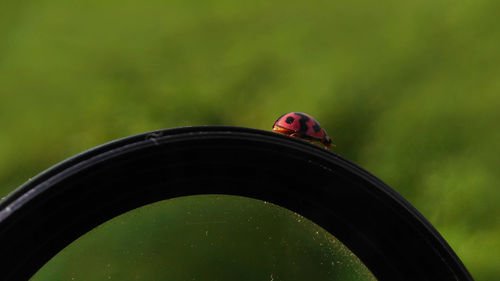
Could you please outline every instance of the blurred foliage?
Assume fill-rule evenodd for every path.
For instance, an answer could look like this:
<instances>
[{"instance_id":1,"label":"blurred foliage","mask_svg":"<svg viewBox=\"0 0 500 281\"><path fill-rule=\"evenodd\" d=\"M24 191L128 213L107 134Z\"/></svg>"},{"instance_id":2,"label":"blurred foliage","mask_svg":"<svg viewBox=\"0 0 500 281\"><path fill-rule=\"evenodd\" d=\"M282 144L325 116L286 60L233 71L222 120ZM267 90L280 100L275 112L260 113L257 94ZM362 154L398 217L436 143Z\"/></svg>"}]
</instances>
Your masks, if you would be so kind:
<instances>
[{"instance_id":1,"label":"blurred foliage","mask_svg":"<svg viewBox=\"0 0 500 281\"><path fill-rule=\"evenodd\" d=\"M393 1L372 2L361 0L347 2L315 1L265 1L239 2L223 0L123 1L59 1L0 1L0 193L4 196L28 179L52 165L83 150L114 139L155 129L193 125L232 125L268 129L279 115L291 111L304 111L316 117L334 139L336 152L359 164L389 184L420 210L443 235L477 280L497 280L500 275L500 215L498 183L500 179L500 109L500 24L498 17L500 2L491 0L467 1Z\"/></svg>"}]
</instances>

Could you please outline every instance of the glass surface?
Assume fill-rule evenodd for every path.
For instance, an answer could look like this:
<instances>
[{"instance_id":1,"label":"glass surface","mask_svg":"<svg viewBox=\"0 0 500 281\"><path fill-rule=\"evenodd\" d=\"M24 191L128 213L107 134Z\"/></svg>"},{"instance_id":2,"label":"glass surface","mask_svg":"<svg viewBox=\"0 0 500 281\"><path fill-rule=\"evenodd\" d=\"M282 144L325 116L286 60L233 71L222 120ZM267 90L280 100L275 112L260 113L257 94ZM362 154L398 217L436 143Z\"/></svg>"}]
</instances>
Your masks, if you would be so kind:
<instances>
[{"instance_id":1,"label":"glass surface","mask_svg":"<svg viewBox=\"0 0 500 281\"><path fill-rule=\"evenodd\" d=\"M263 201L241 197L222 195L201 195L184 197L162 201L139 208L119 216L97 227L65 248L40 269L31 279L36 281L49 280L205 280L216 281L253 280L257 281L302 280L376 280L370 272L353 253L334 237L319 226L299 215L281 207Z\"/></svg>"}]
</instances>

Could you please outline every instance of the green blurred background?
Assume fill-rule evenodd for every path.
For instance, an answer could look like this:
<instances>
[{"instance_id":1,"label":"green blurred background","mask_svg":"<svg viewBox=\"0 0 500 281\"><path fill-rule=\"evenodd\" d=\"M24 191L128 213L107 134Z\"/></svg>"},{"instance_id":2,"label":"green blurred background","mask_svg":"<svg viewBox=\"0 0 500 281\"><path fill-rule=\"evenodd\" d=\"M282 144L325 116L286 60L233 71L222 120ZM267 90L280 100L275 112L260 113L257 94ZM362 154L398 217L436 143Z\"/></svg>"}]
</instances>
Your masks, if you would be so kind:
<instances>
[{"instance_id":1,"label":"green blurred background","mask_svg":"<svg viewBox=\"0 0 500 281\"><path fill-rule=\"evenodd\" d=\"M500 2L492 0L466 1L348 1L265 1L239 2L223 0L119 1L5 0L0 3L0 196L4 196L29 178L60 161L81 151L114 139L156 129L195 125L233 125L269 130L276 118L289 111L303 111L316 117L334 140L336 152L357 163L389 184L423 213L446 239L477 280L497 280L500 275L500 192L497 184L500 179L500 22L498 18Z\"/></svg>"}]
</instances>

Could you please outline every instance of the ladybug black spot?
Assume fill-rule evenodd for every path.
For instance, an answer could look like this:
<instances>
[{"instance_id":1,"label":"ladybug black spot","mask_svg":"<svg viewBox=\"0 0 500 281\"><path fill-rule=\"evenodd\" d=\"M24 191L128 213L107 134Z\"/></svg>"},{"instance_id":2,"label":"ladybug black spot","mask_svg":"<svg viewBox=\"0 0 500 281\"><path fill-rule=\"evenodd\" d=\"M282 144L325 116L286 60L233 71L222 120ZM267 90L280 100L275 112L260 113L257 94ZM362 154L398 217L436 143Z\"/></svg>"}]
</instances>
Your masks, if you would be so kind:
<instances>
[{"instance_id":1,"label":"ladybug black spot","mask_svg":"<svg viewBox=\"0 0 500 281\"><path fill-rule=\"evenodd\" d=\"M320 125L316 122L315 123L312 128L313 128L314 132L316 133L320 131L321 129Z\"/></svg>"},{"instance_id":2,"label":"ladybug black spot","mask_svg":"<svg viewBox=\"0 0 500 281\"><path fill-rule=\"evenodd\" d=\"M290 116L291 117L286 117L288 118L284 121L288 124L292 124L293 123L295 119L294 118Z\"/></svg>"},{"instance_id":3,"label":"ladybug black spot","mask_svg":"<svg viewBox=\"0 0 500 281\"><path fill-rule=\"evenodd\" d=\"M308 129L307 122L308 120L309 122L309 117L301 113L295 112L296 115L300 116L299 122L300 126L299 132L306 133Z\"/></svg>"}]
</instances>

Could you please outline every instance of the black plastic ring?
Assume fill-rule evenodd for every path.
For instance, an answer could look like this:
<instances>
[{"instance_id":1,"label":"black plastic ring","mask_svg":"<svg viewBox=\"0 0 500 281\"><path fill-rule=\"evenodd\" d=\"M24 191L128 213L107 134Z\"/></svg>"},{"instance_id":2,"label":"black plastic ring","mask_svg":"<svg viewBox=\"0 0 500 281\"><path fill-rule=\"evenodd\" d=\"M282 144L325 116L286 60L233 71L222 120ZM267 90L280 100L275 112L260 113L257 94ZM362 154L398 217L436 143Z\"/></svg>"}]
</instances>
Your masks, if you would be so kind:
<instances>
[{"instance_id":1,"label":"black plastic ring","mask_svg":"<svg viewBox=\"0 0 500 281\"><path fill-rule=\"evenodd\" d=\"M445 241L427 220L401 196L381 181L361 168L336 154L306 142L270 132L246 128L209 126L178 128L147 133L118 140L92 149L60 163L24 184L0 202L0 251L2 258L0 265L2 280L26 280L63 248L79 237L105 221L130 210L150 203L175 197L204 194L238 195L267 201L289 209L313 221L338 238L360 258L379 280L473 280L465 267Z\"/></svg>"}]
</instances>

